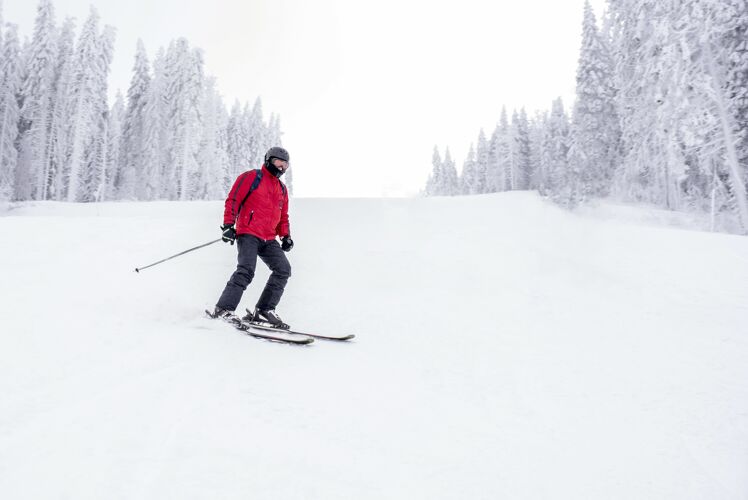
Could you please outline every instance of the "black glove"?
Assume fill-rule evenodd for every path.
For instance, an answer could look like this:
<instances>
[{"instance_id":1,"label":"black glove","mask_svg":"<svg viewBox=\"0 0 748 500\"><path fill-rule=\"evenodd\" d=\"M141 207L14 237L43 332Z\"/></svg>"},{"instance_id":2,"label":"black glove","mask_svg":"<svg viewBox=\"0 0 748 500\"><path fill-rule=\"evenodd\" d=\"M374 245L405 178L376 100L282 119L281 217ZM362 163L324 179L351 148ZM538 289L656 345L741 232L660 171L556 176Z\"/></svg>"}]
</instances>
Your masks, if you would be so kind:
<instances>
[{"instance_id":1,"label":"black glove","mask_svg":"<svg viewBox=\"0 0 748 500\"><path fill-rule=\"evenodd\" d=\"M225 224L220 227L222 231L222 241L229 243L232 245L234 244L236 237L236 232L234 228L234 224Z\"/></svg>"},{"instance_id":2,"label":"black glove","mask_svg":"<svg viewBox=\"0 0 748 500\"><path fill-rule=\"evenodd\" d=\"M285 236L282 238L282 242L281 247L283 251L288 252L292 249L294 245L293 240L289 237L291 236Z\"/></svg>"}]
</instances>

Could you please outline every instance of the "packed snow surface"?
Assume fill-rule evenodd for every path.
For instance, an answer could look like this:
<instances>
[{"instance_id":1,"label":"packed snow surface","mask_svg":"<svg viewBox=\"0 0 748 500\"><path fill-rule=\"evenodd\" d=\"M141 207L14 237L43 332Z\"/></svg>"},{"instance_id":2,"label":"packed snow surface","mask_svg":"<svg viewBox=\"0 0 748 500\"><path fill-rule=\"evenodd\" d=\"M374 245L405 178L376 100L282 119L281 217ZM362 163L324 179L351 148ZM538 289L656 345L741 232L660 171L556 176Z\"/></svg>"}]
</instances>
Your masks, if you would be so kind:
<instances>
[{"instance_id":1,"label":"packed snow surface","mask_svg":"<svg viewBox=\"0 0 748 500\"><path fill-rule=\"evenodd\" d=\"M136 274L134 269L218 237L222 202L69 204L48 202L22 205L0 216L3 309L0 318L0 497L7 499L645 499L742 499L748 498L748 237L688 230L661 224L638 209L569 213L527 192L472 197L415 199L294 199L291 206L293 273L278 312L294 328L358 334L349 344L318 341L306 348L256 340L202 314L215 303L235 264L236 248L220 242ZM259 262L257 275L241 305L252 308L269 273Z\"/></svg>"}]
</instances>

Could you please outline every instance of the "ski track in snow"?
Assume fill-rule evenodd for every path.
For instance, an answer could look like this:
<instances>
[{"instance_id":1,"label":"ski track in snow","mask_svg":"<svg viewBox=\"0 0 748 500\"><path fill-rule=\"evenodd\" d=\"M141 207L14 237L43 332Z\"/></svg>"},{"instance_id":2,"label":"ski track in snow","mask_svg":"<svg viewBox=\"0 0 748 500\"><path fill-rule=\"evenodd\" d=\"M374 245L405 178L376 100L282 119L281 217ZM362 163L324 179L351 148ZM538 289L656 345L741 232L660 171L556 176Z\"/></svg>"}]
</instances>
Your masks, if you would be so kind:
<instances>
[{"instance_id":1,"label":"ski track in snow","mask_svg":"<svg viewBox=\"0 0 748 500\"><path fill-rule=\"evenodd\" d=\"M745 499L748 487L748 238L665 227L656 219L672 221L675 216L608 204L595 211L565 212L529 192L469 197L416 199L294 199L291 205L293 274L278 312L295 328L358 335L349 343L318 341L306 348L256 340L203 315L214 303L235 266L235 248L218 243L136 274L134 269L217 237L222 211L221 202L68 204L48 202L23 204L0 218L3 308L0 338L0 496L11 499L184 499L577 498ZM269 273L261 262L240 307L252 307Z\"/></svg>"}]
</instances>

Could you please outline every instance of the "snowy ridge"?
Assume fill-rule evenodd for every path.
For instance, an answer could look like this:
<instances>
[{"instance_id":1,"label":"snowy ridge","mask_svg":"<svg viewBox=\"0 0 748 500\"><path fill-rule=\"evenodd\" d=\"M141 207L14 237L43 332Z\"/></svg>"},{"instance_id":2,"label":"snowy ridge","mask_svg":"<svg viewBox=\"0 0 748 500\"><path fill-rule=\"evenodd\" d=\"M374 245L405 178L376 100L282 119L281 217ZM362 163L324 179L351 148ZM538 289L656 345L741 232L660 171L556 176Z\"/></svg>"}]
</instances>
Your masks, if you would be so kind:
<instances>
[{"instance_id":1,"label":"snowy ridge","mask_svg":"<svg viewBox=\"0 0 748 500\"><path fill-rule=\"evenodd\" d=\"M631 212L621 220L610 207L603 220L562 210L526 191L470 197L413 199L294 199L291 206L293 274L278 312L294 327L358 333L352 343L317 343L304 349L258 341L203 317L203 308L213 304L234 267L236 248L217 244L136 274L133 269L216 237L222 211L221 202L68 204L51 202L20 206L0 217L3 313L0 317L0 489L4 498L179 499L581 498L742 499L748 495L748 336L748 237L640 225ZM262 264L241 305L252 307L268 274Z\"/></svg>"}]
</instances>

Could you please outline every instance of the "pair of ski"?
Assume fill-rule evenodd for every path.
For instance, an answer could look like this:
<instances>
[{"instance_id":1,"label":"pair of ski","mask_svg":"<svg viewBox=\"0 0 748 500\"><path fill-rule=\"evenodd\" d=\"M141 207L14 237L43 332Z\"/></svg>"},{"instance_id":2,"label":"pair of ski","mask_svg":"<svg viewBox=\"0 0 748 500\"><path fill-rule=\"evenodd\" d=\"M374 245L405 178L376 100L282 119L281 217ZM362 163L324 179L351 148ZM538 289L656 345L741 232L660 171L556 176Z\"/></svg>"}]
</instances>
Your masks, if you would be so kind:
<instances>
[{"instance_id":1,"label":"pair of ski","mask_svg":"<svg viewBox=\"0 0 748 500\"><path fill-rule=\"evenodd\" d=\"M311 344L315 339L319 339L335 341L348 341L356 336L352 334L344 335L332 335L317 333L310 333L276 328L264 323L242 320L234 321L230 320L226 320L230 325L256 338L278 342L301 345ZM208 317L216 319L212 312L205 310Z\"/></svg>"}]
</instances>

